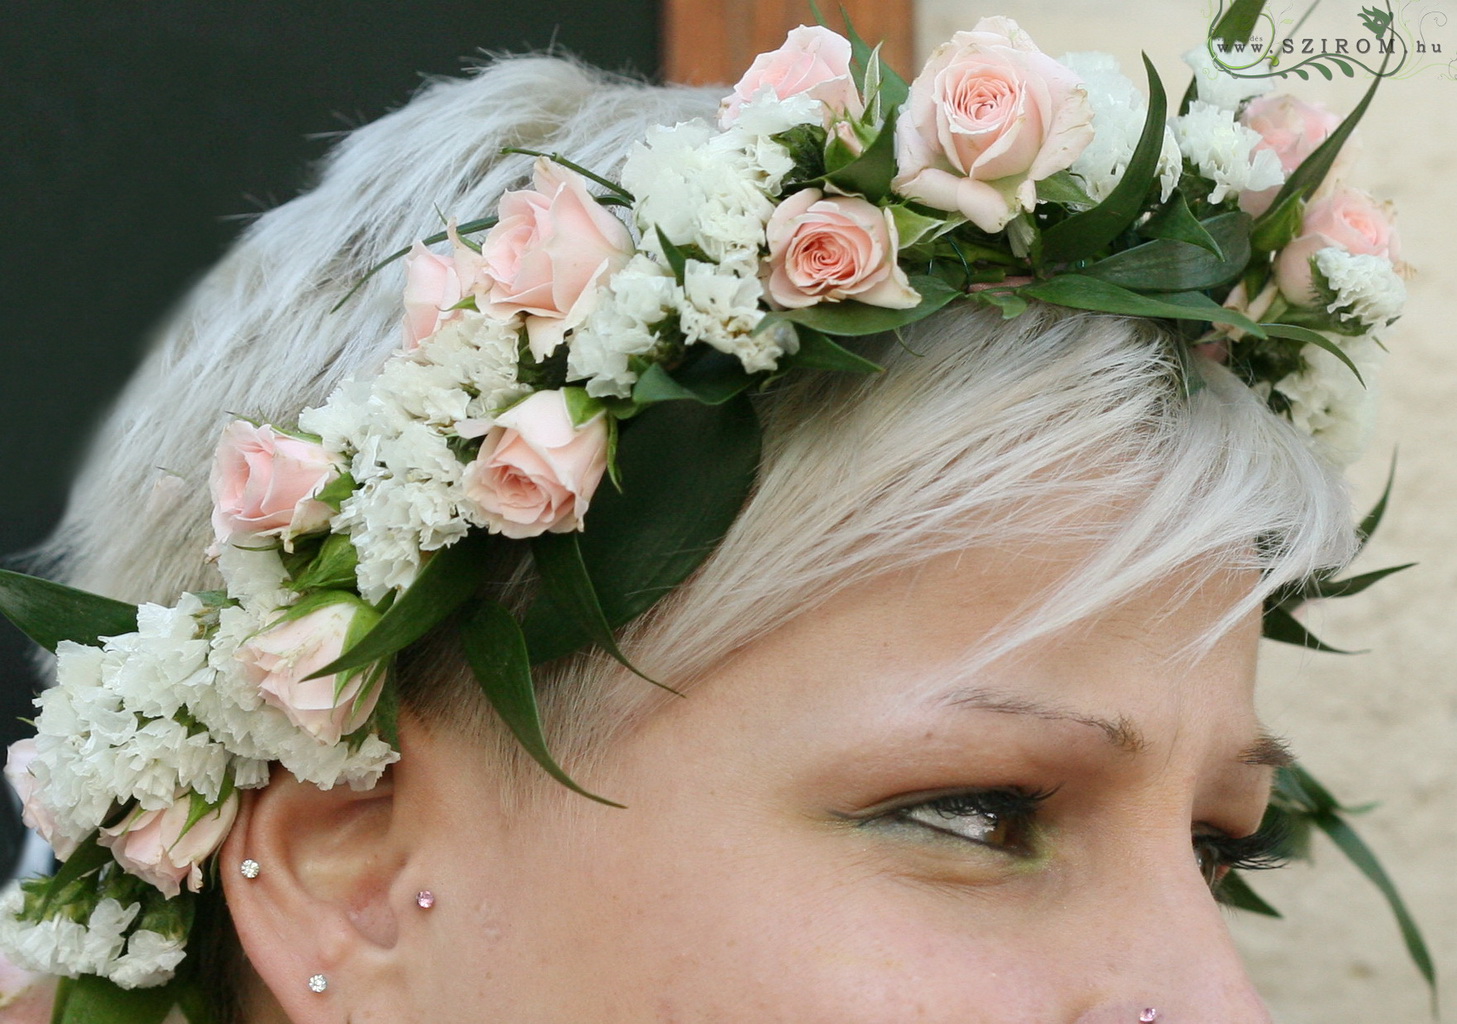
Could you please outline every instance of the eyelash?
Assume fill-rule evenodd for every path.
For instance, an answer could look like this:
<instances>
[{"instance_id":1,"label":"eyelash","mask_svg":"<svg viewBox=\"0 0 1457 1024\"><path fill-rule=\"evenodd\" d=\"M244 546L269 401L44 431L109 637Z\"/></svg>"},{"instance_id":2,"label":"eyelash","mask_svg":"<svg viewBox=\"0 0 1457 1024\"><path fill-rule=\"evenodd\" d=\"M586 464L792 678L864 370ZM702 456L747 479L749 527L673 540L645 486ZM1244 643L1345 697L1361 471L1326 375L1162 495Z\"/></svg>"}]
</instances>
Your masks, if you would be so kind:
<instances>
[{"instance_id":1,"label":"eyelash","mask_svg":"<svg viewBox=\"0 0 1457 1024\"><path fill-rule=\"evenodd\" d=\"M1233 870L1268 870L1282 868L1288 864L1289 826L1282 818L1267 818L1257 831L1244 837L1234 837L1215 832L1195 833L1193 842L1196 861L1206 881L1218 896L1221 882Z\"/></svg>"}]
</instances>

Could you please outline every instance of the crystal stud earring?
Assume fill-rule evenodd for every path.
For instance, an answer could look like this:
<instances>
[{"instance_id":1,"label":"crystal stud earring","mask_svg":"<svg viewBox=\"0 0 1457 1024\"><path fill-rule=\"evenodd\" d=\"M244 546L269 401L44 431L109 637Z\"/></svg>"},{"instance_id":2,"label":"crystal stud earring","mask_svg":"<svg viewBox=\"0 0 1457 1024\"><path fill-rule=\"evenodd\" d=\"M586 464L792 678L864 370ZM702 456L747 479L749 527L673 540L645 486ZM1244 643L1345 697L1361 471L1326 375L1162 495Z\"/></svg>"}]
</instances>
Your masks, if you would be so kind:
<instances>
[{"instance_id":1,"label":"crystal stud earring","mask_svg":"<svg viewBox=\"0 0 1457 1024\"><path fill-rule=\"evenodd\" d=\"M1159 1011L1154 1008L1146 1008L1140 1014L1138 1019L1143 1024L1151 1024L1159 1019Z\"/></svg>"},{"instance_id":2,"label":"crystal stud earring","mask_svg":"<svg viewBox=\"0 0 1457 1024\"><path fill-rule=\"evenodd\" d=\"M435 903L435 896L430 890L423 890L417 893L415 901L421 909L429 909L433 907Z\"/></svg>"},{"instance_id":3,"label":"crystal stud earring","mask_svg":"<svg viewBox=\"0 0 1457 1024\"><path fill-rule=\"evenodd\" d=\"M328 989L328 981L325 975L321 974L314 974L308 980L307 985L309 990L317 994L322 994Z\"/></svg>"},{"instance_id":4,"label":"crystal stud earring","mask_svg":"<svg viewBox=\"0 0 1457 1024\"><path fill-rule=\"evenodd\" d=\"M242 861L239 866L239 870L243 877L251 880L257 878L261 870L260 864L255 860L250 858Z\"/></svg>"}]
</instances>

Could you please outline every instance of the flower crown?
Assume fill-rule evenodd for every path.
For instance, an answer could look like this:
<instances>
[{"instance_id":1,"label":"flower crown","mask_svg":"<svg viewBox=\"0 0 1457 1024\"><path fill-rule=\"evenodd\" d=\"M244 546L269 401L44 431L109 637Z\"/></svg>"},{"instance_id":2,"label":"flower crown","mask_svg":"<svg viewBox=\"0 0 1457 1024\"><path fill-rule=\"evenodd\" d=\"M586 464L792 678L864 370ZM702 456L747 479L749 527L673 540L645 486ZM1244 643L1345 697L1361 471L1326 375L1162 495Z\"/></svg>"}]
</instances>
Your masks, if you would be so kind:
<instances>
[{"instance_id":1,"label":"flower crown","mask_svg":"<svg viewBox=\"0 0 1457 1024\"><path fill-rule=\"evenodd\" d=\"M732 523L755 477L759 434L748 392L798 368L872 374L881 368L854 351L856 337L905 327L954 301L996 306L1009 319L1037 302L1166 320L1181 356L1196 347L1227 364L1332 460L1354 453L1380 331L1399 315L1404 293L1388 209L1342 181L1344 147L1367 102L1346 119L1215 70L1207 55L1193 54L1197 82L1173 117L1151 64L1146 99L1104 54L1044 55L1012 20L990 17L941 46L909 85L862 43L820 27L797 27L779 50L758 56L716 117L649 129L612 181L559 156L536 153L531 186L504 194L495 217L459 225L402 253L405 269L403 346L373 376L351 380L289 427L239 420L225 428L212 475L216 559L226 588L138 608L8 572L0 580L0 609L57 657L57 685L39 696L38 738L12 747L6 774L23 796L25 818L65 861L56 875L9 889L0 908L0 944L19 965L68 978L61 1005L170 982L183 960L196 902L245 789L267 785L271 763L319 786L370 787L396 758L393 656L452 615L484 694L526 749L557 779L583 793L549 755L537 715L530 667L593 643L627 664L612 635L689 575ZM520 615L481 595L480 550L497 536L528 543L542 592ZM1303 599L1352 591L1349 581L1320 580L1271 601L1272 636L1317 644L1287 613ZM1308 776L1291 776L1277 811L1339 819L1339 809ZM1247 907L1263 905L1235 878L1226 894ZM1188 388L1198 388L1197 362L1185 361Z\"/></svg>"}]
</instances>

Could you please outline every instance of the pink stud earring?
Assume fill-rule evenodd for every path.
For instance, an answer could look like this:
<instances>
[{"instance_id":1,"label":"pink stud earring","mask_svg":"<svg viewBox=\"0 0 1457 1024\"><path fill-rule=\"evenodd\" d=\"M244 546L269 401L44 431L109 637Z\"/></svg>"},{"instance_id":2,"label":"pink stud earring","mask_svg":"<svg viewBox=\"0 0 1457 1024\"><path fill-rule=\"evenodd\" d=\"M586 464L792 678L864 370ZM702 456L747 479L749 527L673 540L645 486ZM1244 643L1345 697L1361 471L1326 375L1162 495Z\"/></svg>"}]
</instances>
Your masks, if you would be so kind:
<instances>
[{"instance_id":1,"label":"pink stud earring","mask_svg":"<svg viewBox=\"0 0 1457 1024\"><path fill-rule=\"evenodd\" d=\"M1154 1008L1146 1008L1139 1014L1139 1021L1143 1024L1151 1024L1159 1019L1159 1011Z\"/></svg>"},{"instance_id":2,"label":"pink stud earring","mask_svg":"<svg viewBox=\"0 0 1457 1024\"><path fill-rule=\"evenodd\" d=\"M418 892L415 900L419 908L428 910L434 906L436 898L432 892L428 890L423 890Z\"/></svg>"}]
</instances>

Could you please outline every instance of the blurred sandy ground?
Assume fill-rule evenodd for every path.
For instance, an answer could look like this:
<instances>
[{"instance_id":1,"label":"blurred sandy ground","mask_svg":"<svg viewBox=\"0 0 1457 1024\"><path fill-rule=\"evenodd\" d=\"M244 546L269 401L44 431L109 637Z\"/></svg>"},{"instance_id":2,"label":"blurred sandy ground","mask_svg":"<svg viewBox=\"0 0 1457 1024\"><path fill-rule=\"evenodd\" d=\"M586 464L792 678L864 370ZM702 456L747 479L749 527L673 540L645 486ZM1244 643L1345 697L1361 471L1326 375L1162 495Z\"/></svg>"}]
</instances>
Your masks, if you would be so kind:
<instances>
[{"instance_id":1,"label":"blurred sandy ground","mask_svg":"<svg viewBox=\"0 0 1457 1024\"><path fill-rule=\"evenodd\" d=\"M1404 257L1416 267L1406 318L1392 331L1377 440L1351 474L1357 502L1364 510L1379 494L1392 452L1400 442L1400 462L1390 515L1358 565L1363 570L1414 560L1421 564L1360 596L1320 609L1311 622L1331 644L1373 652L1347 658L1268 644L1262 669L1262 712L1272 728L1289 737L1311 771L1347 803L1381 802L1356 822L1417 914L1438 963L1447 1004L1457 998L1457 635L1457 464L1452 437L1457 430L1457 262L1454 258L1457 199L1457 85L1444 65L1383 83L1361 127L1365 152L1353 174L1356 184L1397 203ZM1286 914L1285 922L1238 914L1232 924L1257 981L1282 1024L1361 1024L1431 1020L1427 992L1407 957L1392 919L1375 890L1328 844L1320 844L1316 869L1300 866L1254 879L1258 890ZM1128 75L1143 83L1139 49L1148 50L1173 98L1180 96L1190 77L1178 56L1202 41L1213 9L1200 0L987 0L918 0L917 51L923 56L957 30L970 28L981 15L1004 14L1017 19L1047 53L1094 49L1114 53ZM1278 86L1345 114L1371 81L1314 78ZM1457 58L1457 0L1426 2L1428 40L1444 43L1442 60ZM1359 2L1332 0L1307 24L1314 28L1354 21ZM1282 3L1272 0L1269 10L1279 17Z\"/></svg>"}]
</instances>

